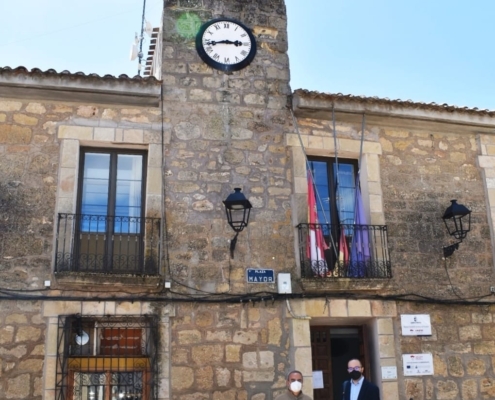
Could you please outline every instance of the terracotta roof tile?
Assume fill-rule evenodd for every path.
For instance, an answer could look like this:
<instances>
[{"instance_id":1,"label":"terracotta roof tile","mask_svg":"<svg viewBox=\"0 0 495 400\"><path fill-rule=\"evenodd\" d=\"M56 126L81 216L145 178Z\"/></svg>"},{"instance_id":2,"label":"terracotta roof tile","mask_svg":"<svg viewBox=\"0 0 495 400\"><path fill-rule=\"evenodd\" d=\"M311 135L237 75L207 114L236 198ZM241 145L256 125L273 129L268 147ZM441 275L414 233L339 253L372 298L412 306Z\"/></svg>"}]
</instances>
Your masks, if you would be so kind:
<instances>
[{"instance_id":1,"label":"terracotta roof tile","mask_svg":"<svg viewBox=\"0 0 495 400\"><path fill-rule=\"evenodd\" d=\"M91 73L87 74L83 72L77 72L73 73L69 71L65 70L58 72L54 69L50 69L43 71L37 67L30 70L22 66L14 68L8 67L0 67L0 75L11 75L18 76L22 75L31 76L48 76L52 77L57 75L63 78L72 78L88 80L94 80L117 81L135 83L143 85L144 84L154 86L162 83L153 76L149 76L145 77L139 76L130 77L126 74L122 74L117 77L112 75L107 74L103 76L101 76L95 73Z\"/></svg>"},{"instance_id":2,"label":"terracotta roof tile","mask_svg":"<svg viewBox=\"0 0 495 400\"><path fill-rule=\"evenodd\" d=\"M324 93L302 89L296 89L293 94L304 98L329 101L348 102L374 105L391 106L396 106L411 109L425 110L441 112L460 113L483 115L490 116L490 117L495 116L495 110L492 110L466 107L462 107L446 104L415 102L411 100L405 100L397 99L393 100L386 98L372 97L349 95L345 95L341 93L334 94L328 93Z\"/></svg>"}]
</instances>

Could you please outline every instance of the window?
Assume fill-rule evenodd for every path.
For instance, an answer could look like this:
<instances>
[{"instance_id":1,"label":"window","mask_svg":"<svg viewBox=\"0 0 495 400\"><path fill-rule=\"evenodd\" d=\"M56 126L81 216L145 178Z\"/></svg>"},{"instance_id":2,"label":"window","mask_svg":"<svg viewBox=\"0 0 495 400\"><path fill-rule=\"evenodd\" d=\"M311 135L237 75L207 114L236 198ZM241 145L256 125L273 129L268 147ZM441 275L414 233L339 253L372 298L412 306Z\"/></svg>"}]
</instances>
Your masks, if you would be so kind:
<instances>
[{"instance_id":1,"label":"window","mask_svg":"<svg viewBox=\"0 0 495 400\"><path fill-rule=\"evenodd\" d=\"M318 219L321 224L331 224L337 226L340 224L353 224L354 220L357 168L357 160L338 159L338 164L335 159L314 158L309 160L309 164L316 188L315 192L318 198L316 199Z\"/></svg>"},{"instance_id":2,"label":"window","mask_svg":"<svg viewBox=\"0 0 495 400\"><path fill-rule=\"evenodd\" d=\"M145 154L129 154L113 152L96 152L92 150L83 151L81 156L82 170L80 195L81 232L110 232L135 234L140 232L139 222L142 216L144 169ZM119 217L113 220L113 224L108 224L108 216Z\"/></svg>"},{"instance_id":3,"label":"window","mask_svg":"<svg viewBox=\"0 0 495 400\"><path fill-rule=\"evenodd\" d=\"M131 317L97 317L73 315L59 317L57 368L57 400L118 400L122 399L143 400L155 400L157 396L157 318L153 316Z\"/></svg>"},{"instance_id":4,"label":"window","mask_svg":"<svg viewBox=\"0 0 495 400\"><path fill-rule=\"evenodd\" d=\"M363 201L358 181L358 165L357 160L313 157L308 159L308 166L311 173L308 179L313 181L313 189L308 188L308 193L311 197L314 191L314 199L308 199L308 204L315 204L317 223L314 217L309 219L308 223L299 225L299 238L302 275L306 277L375 278L391 277L391 273L387 240L386 226L370 225L363 205Z\"/></svg>"},{"instance_id":5,"label":"window","mask_svg":"<svg viewBox=\"0 0 495 400\"><path fill-rule=\"evenodd\" d=\"M84 147L81 151L77 214L59 214L57 244L56 271L65 271L111 273L156 274L158 262L159 230L159 219L144 217L146 170L147 158L145 152L131 151L103 150Z\"/></svg>"}]
</instances>

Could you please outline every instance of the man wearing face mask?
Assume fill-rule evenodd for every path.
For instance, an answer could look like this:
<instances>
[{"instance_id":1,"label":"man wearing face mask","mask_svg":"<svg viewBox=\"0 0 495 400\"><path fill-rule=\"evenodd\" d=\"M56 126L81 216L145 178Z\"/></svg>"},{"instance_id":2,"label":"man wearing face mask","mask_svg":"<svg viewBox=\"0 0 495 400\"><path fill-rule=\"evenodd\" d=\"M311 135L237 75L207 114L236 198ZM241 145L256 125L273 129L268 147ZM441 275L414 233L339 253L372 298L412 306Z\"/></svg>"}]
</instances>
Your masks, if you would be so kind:
<instances>
[{"instance_id":1,"label":"man wearing face mask","mask_svg":"<svg viewBox=\"0 0 495 400\"><path fill-rule=\"evenodd\" d=\"M284 393L276 397L275 400L312 400L310 397L302 393L302 388L303 378L301 372L297 371L292 371L288 374L286 383L288 390Z\"/></svg>"},{"instance_id":2,"label":"man wearing face mask","mask_svg":"<svg viewBox=\"0 0 495 400\"><path fill-rule=\"evenodd\" d=\"M363 373L364 369L359 359L351 359L348 363L348 367L347 369L351 379L349 381L345 381L343 385L343 396L342 400L380 400L379 392L379 388L375 385L364 378Z\"/></svg>"}]
</instances>

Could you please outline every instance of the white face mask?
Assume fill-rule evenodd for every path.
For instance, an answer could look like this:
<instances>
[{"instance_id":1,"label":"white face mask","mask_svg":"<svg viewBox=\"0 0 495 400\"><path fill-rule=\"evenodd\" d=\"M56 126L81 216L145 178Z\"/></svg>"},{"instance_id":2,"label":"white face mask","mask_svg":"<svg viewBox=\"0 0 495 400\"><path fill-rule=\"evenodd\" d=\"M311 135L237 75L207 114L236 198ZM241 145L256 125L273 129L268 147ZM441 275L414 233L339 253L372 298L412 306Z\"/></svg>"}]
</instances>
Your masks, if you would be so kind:
<instances>
[{"instance_id":1,"label":"white face mask","mask_svg":"<svg viewBox=\"0 0 495 400\"><path fill-rule=\"evenodd\" d=\"M295 393L297 393L301 391L302 387L302 383L298 381L295 381L290 383L290 390Z\"/></svg>"}]
</instances>

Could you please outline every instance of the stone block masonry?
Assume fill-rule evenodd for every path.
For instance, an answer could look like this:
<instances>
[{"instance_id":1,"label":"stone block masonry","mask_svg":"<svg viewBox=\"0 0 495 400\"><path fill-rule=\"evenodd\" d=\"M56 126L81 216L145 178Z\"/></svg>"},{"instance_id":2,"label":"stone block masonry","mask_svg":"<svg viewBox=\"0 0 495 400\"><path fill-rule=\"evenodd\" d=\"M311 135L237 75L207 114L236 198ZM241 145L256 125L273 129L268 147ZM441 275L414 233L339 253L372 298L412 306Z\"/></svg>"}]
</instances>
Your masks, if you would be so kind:
<instances>
[{"instance_id":1,"label":"stone block masonry","mask_svg":"<svg viewBox=\"0 0 495 400\"><path fill-rule=\"evenodd\" d=\"M289 84L285 6L283 1L259 2L227 1L207 1L166 3L164 16L163 55L163 70L164 117L170 127L170 141L165 148L165 213L172 228L169 237L170 274L191 286L199 285L203 290L219 292L228 290L238 293L256 289L246 283L244 267L293 270L295 265L291 224L291 196L292 174L283 137L290 128L290 115L287 109ZM197 19L199 24L221 16L228 16L244 23L255 32L258 51L252 63L242 70L229 74L209 68L201 60L195 50L194 35L188 35L180 29L186 16ZM226 222L222 201L238 186L253 204L249 226L238 238L235 259L229 262L229 241L234 234Z\"/></svg>"},{"instance_id":2,"label":"stone block masonry","mask_svg":"<svg viewBox=\"0 0 495 400\"><path fill-rule=\"evenodd\" d=\"M44 320L41 316L41 302L18 302L14 300L0 300L0 399L41 399L43 384L43 370L45 350L45 337L46 325Z\"/></svg>"},{"instance_id":3,"label":"stone block masonry","mask_svg":"<svg viewBox=\"0 0 495 400\"><path fill-rule=\"evenodd\" d=\"M75 206L79 149L83 145L95 145L100 147L131 146L145 146L150 149L149 200L159 208L159 200L153 201L155 197L161 198L161 150L162 142L160 117L154 108L137 108L65 103L0 99L0 280L13 288L41 288L45 279L50 279L53 244L54 217L56 212L76 212Z\"/></svg>"},{"instance_id":4,"label":"stone block masonry","mask_svg":"<svg viewBox=\"0 0 495 400\"><path fill-rule=\"evenodd\" d=\"M266 306L260 304L254 305L198 305L178 305L172 327L171 353L172 357L172 373L171 389L175 396L182 398L195 398L202 393L209 393L215 398L250 399L264 395L268 397L270 393L275 393L284 389L285 385L284 375L290 364L286 344L289 337L286 320L282 317L283 307L278 305Z\"/></svg>"}]
</instances>

